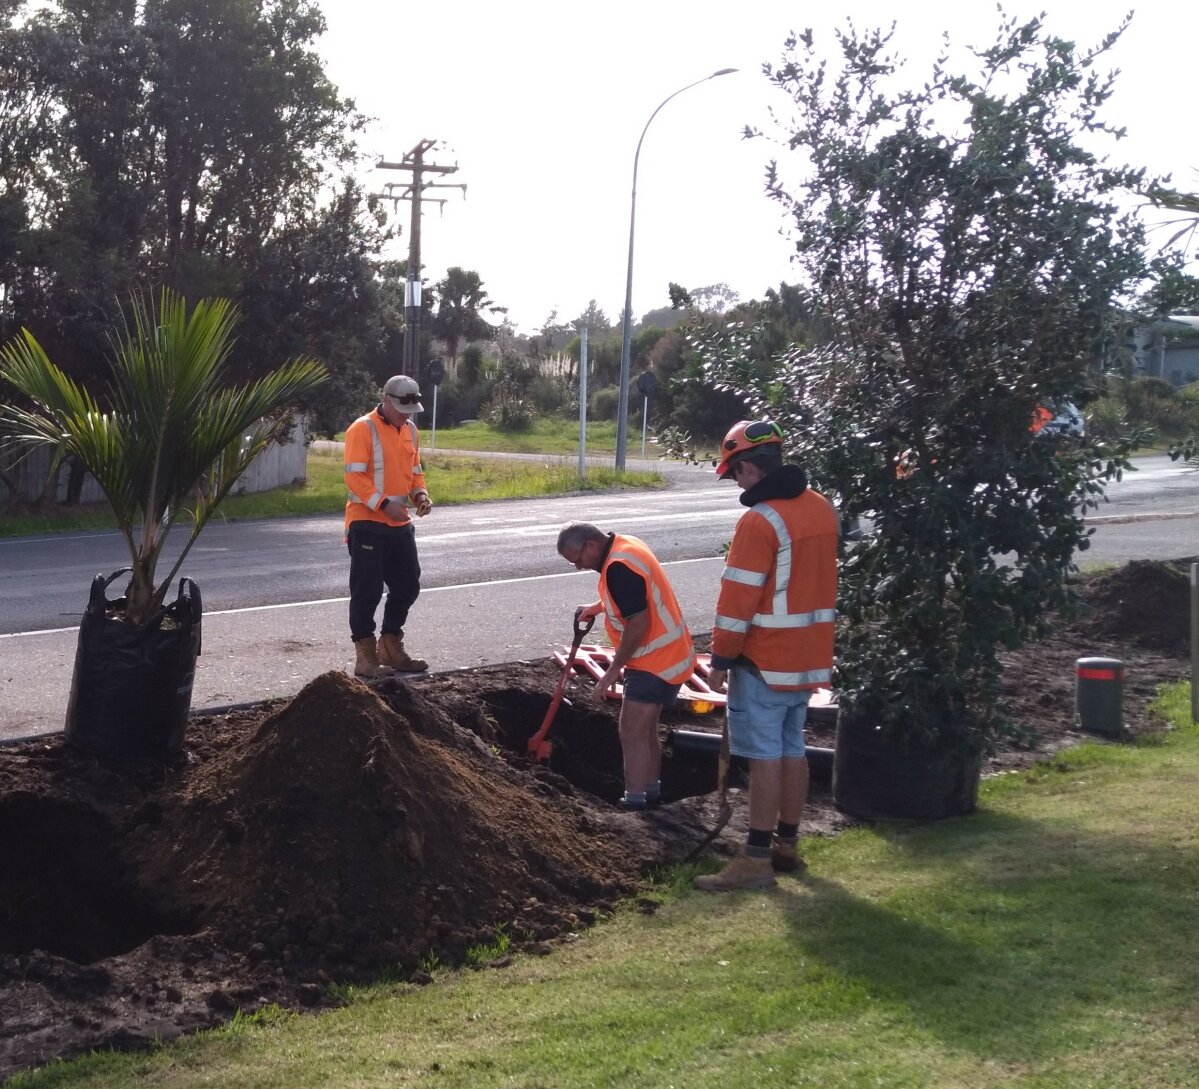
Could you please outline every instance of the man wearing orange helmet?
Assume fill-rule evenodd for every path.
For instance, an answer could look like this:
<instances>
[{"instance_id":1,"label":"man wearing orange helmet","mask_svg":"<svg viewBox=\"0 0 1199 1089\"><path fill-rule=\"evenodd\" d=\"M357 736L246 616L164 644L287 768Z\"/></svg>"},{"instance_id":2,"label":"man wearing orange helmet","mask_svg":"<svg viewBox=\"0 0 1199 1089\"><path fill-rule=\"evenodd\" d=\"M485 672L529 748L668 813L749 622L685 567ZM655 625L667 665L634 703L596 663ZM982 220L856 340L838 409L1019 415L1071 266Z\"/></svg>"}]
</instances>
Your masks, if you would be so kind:
<instances>
[{"instance_id":1,"label":"man wearing orange helmet","mask_svg":"<svg viewBox=\"0 0 1199 1089\"><path fill-rule=\"evenodd\" d=\"M772 421L739 421L724 438L717 476L734 479L743 490L739 501L748 509L736 526L723 571L712 638L710 685L720 692L728 683L727 726L731 753L746 758L750 767L749 828L746 846L721 872L695 878L695 887L709 892L774 886L774 872L795 871L804 865L797 848L798 830L809 787L804 738L806 711L812 689L830 684L833 661L839 522L831 502L809 488L800 467L783 463L783 430Z\"/></svg>"},{"instance_id":2,"label":"man wearing orange helmet","mask_svg":"<svg viewBox=\"0 0 1199 1089\"><path fill-rule=\"evenodd\" d=\"M394 672L421 672L428 669L427 662L406 653L402 630L420 589L420 569L410 508L422 517L432 510L421 463L419 434L413 416L423 410L417 381L405 375L395 375L384 384L382 400L372 412L355 420L346 431L344 477L349 494L345 513L346 541L350 555L350 629L356 652L355 675L370 679ZM374 614L386 584L387 592L380 638L376 642Z\"/></svg>"}]
</instances>

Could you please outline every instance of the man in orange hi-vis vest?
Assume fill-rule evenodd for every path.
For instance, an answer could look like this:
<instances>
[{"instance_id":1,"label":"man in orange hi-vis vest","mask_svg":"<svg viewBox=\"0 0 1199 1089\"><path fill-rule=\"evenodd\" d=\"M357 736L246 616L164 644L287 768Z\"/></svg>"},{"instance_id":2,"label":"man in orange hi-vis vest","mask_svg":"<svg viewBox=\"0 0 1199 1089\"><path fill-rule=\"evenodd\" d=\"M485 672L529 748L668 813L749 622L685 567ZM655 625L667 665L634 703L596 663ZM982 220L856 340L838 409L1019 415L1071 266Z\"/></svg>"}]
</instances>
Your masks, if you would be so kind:
<instances>
[{"instance_id":1,"label":"man in orange hi-vis vest","mask_svg":"<svg viewBox=\"0 0 1199 1089\"><path fill-rule=\"evenodd\" d=\"M808 793L808 768L804 738L807 705L813 689L831 684L837 585L838 517L830 501L808 488L805 473L797 466L783 463L783 431L772 421L740 421L725 435L717 476L734 479L743 490L739 501L748 508L736 526L722 575L712 638L710 686L719 691L728 685L727 722L730 751L749 760L749 831L744 849L718 873L694 878L694 886L710 892L775 885L774 873L798 870L804 865L797 848L799 826Z\"/></svg>"},{"instance_id":2,"label":"man in orange hi-vis vest","mask_svg":"<svg viewBox=\"0 0 1199 1089\"><path fill-rule=\"evenodd\" d=\"M602 614L614 651L612 663L595 686L594 698L602 701L624 671L619 731L622 748L625 791L620 804L626 809L640 810L660 803L661 746L658 727L661 709L674 703L681 686L693 673L695 661L692 639L671 584L648 544L633 536L605 532L590 523L574 522L561 529L557 544L558 554L579 569L599 571L599 599L580 608L576 617L581 622Z\"/></svg>"},{"instance_id":3,"label":"man in orange hi-vis vest","mask_svg":"<svg viewBox=\"0 0 1199 1089\"><path fill-rule=\"evenodd\" d=\"M423 409L417 382L406 375L395 375L384 385L381 402L368 414L355 420L346 431L344 477L348 492L345 516L346 540L350 555L350 628L355 647L355 675L370 679L394 672L423 672L429 667L424 660L411 656L404 647L404 624L420 590L420 569L410 508L423 517L432 510L421 463L419 433L413 417ZM376 642L374 613L387 586L380 639Z\"/></svg>"}]
</instances>

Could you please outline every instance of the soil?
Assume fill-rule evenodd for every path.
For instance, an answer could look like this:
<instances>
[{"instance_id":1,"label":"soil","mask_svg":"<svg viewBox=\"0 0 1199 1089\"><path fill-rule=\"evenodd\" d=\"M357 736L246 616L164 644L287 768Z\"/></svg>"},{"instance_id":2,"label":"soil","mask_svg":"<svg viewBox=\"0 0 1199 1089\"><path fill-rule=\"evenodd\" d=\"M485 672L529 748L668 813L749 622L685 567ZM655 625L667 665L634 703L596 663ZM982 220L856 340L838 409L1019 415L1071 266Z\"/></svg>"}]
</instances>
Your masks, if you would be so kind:
<instances>
[{"instance_id":1,"label":"soil","mask_svg":"<svg viewBox=\"0 0 1199 1089\"><path fill-rule=\"evenodd\" d=\"M705 842L718 823L715 759L692 744L719 730L719 719L683 708L665 714L664 806L639 814L619 810L620 758L615 705L591 702L584 679L573 681L555 722L549 766L528 759L526 745L545 715L562 667L545 659L368 685L339 673L322 674L293 699L190 721L185 758L176 765L101 762L51 736L0 748L0 1081L22 1069L98 1047L133 1048L213 1025L272 1002L299 1009L331 1005L339 983L398 976L420 986L434 964L480 963L480 948L546 954L631 896L647 912L656 904L643 883L654 867L687 859L698 847L728 854L745 836L745 800L740 772L734 765L731 818L711 844ZM1116 657L1127 665L1123 721L1129 737L1165 727L1147 708L1159 685L1188 675L1188 562L1138 563L1082 580L1080 616L1059 620L1049 638L1004 658L1007 697L1026 736L992 755L988 772L1026 765L1082 738L1074 723L1075 662L1080 656ZM804 832L826 836L856 822L833 807L827 772L837 717L834 706L810 716L813 786Z\"/></svg>"}]
</instances>

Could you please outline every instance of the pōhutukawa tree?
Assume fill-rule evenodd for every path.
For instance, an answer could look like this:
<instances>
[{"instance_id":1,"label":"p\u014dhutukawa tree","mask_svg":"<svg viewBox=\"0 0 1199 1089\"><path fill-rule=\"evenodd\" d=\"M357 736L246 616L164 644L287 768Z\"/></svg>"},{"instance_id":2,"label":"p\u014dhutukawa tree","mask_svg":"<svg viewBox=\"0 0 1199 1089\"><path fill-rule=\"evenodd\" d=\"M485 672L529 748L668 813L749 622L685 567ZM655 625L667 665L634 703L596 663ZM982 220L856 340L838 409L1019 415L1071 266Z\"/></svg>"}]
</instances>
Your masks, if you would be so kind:
<instances>
[{"instance_id":1,"label":"p\u014dhutukawa tree","mask_svg":"<svg viewBox=\"0 0 1199 1089\"><path fill-rule=\"evenodd\" d=\"M1138 172L1109 165L1093 149L1112 134L1100 117L1113 82L1096 64L1117 41L1123 26L1089 52L1047 34L1040 20L1002 22L995 45L972 52L968 72L958 72L945 49L922 87L904 89L911 76L890 52L890 33L838 33L839 64L821 60L810 32L788 40L782 62L765 72L796 106L785 156L768 167L768 193L789 212L799 266L828 332L821 345L781 351L769 379L756 379L740 365L743 329L705 345L711 375L750 397L757 410L780 421L815 486L838 496L846 512L869 515L874 531L847 550L841 574L838 658L842 713L870 721L903 745L938 744L976 754L1000 726L997 652L1043 632L1047 610L1067 604L1075 553L1088 545L1083 510L1101 498L1105 481L1124 467L1124 449L1038 438L1029 430L1036 406L1084 396L1109 347L1114 306L1144 273L1141 230L1117 199L1141 180Z\"/></svg>"}]
</instances>

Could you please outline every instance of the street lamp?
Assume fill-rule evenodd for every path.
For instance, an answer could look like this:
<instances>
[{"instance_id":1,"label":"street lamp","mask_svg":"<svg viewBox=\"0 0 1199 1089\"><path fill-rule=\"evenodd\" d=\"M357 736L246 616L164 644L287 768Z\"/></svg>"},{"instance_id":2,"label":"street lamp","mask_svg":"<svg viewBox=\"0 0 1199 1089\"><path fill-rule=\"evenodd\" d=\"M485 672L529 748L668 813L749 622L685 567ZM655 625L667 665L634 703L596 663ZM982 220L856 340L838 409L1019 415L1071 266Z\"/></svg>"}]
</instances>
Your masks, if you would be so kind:
<instances>
[{"instance_id":1,"label":"street lamp","mask_svg":"<svg viewBox=\"0 0 1199 1089\"><path fill-rule=\"evenodd\" d=\"M736 68L724 68L679 89L662 101L649 117L637 145L634 161L630 216L629 245L622 337L615 464L616 471L624 471L626 458L630 369L632 287L637 174L640 151L648 128L661 109L672 99L685 91L717 77L738 72Z\"/></svg>"}]
</instances>

